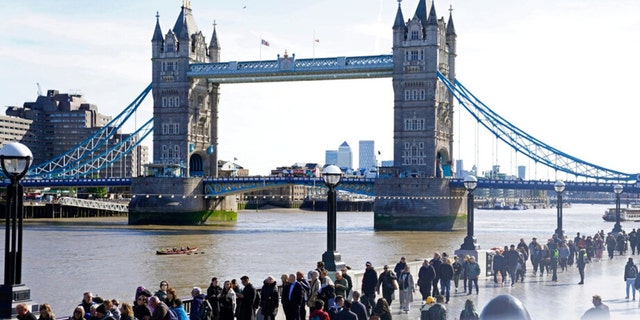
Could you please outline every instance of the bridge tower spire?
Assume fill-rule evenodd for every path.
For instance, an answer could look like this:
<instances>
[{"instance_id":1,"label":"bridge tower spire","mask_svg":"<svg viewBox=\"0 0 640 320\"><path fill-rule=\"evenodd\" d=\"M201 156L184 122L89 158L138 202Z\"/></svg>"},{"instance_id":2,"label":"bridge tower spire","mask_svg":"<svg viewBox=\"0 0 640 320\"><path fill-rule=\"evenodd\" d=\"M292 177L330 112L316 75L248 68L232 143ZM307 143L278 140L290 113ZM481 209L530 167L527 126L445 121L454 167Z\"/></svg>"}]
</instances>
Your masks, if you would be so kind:
<instances>
[{"instance_id":1,"label":"bridge tower spire","mask_svg":"<svg viewBox=\"0 0 640 320\"><path fill-rule=\"evenodd\" d=\"M219 95L219 85L209 84L206 79L193 79L186 76L190 63L204 63L217 62L219 58L219 47L215 27L210 47L208 47L204 36L196 24L189 1L185 0L174 26L163 37L157 20L152 43L152 83L154 103L154 135L153 166L172 166L174 170L171 174L183 177L200 176L217 176L217 111ZM177 166L180 172L174 171Z\"/></svg>"}]
</instances>

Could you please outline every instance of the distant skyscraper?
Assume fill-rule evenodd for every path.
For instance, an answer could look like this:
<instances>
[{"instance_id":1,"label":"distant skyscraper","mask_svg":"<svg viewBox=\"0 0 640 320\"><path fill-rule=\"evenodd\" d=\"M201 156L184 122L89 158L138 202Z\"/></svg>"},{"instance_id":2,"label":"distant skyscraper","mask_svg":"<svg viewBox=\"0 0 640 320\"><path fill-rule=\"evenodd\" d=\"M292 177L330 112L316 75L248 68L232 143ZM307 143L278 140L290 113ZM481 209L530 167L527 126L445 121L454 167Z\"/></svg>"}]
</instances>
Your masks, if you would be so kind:
<instances>
[{"instance_id":1,"label":"distant skyscraper","mask_svg":"<svg viewBox=\"0 0 640 320\"><path fill-rule=\"evenodd\" d=\"M363 169L368 170L368 169L376 167L375 142L373 140L359 140L359 169Z\"/></svg>"},{"instance_id":2,"label":"distant skyscraper","mask_svg":"<svg viewBox=\"0 0 640 320\"><path fill-rule=\"evenodd\" d=\"M526 166L518 166L518 178L524 180L526 179Z\"/></svg>"},{"instance_id":3,"label":"distant skyscraper","mask_svg":"<svg viewBox=\"0 0 640 320\"><path fill-rule=\"evenodd\" d=\"M457 160L456 159L455 173L455 177L458 178L463 178L467 175L464 171L463 160L461 159Z\"/></svg>"},{"instance_id":4,"label":"distant skyscraper","mask_svg":"<svg viewBox=\"0 0 640 320\"><path fill-rule=\"evenodd\" d=\"M329 165L334 164L332 165L337 165L338 161L338 151L336 150L326 150L325 153L325 165Z\"/></svg>"},{"instance_id":5,"label":"distant skyscraper","mask_svg":"<svg viewBox=\"0 0 640 320\"><path fill-rule=\"evenodd\" d=\"M352 153L351 148L346 141L342 143L338 149L337 156L337 166L344 170L345 169L349 170L352 169Z\"/></svg>"}]
</instances>

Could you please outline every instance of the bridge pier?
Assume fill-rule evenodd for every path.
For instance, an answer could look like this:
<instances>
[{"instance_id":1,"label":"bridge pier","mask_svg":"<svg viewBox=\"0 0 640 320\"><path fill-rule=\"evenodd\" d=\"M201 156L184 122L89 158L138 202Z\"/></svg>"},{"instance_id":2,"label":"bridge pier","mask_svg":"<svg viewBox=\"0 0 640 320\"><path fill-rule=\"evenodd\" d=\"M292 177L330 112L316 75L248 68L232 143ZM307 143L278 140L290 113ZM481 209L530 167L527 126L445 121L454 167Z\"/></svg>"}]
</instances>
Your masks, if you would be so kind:
<instances>
[{"instance_id":1,"label":"bridge pier","mask_svg":"<svg viewBox=\"0 0 640 320\"><path fill-rule=\"evenodd\" d=\"M464 228L466 219L465 188L451 188L449 185L450 179L430 178L388 178L384 177L376 180L374 187L376 198L374 206L374 229L379 230L441 231Z\"/></svg>"},{"instance_id":2,"label":"bridge pier","mask_svg":"<svg viewBox=\"0 0 640 320\"><path fill-rule=\"evenodd\" d=\"M132 225L147 224L170 225L196 225L203 224L209 219L220 221L233 221L237 219L237 205L235 196L227 197L217 197L205 196L202 178L194 177L189 178L173 177L140 177L132 179L132 185L131 189L134 196L129 205L128 223Z\"/></svg>"}]
</instances>

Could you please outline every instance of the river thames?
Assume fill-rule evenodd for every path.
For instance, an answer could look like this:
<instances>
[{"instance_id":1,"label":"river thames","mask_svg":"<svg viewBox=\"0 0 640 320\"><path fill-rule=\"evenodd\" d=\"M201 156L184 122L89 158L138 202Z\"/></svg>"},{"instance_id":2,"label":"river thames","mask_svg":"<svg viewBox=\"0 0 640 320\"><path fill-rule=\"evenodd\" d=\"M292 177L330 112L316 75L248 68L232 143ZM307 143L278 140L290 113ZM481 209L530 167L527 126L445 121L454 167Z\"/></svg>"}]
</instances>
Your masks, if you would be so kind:
<instances>
[{"instance_id":1,"label":"river thames","mask_svg":"<svg viewBox=\"0 0 640 320\"><path fill-rule=\"evenodd\" d=\"M205 291L211 277L215 276L223 280L242 277L246 273L258 287L268 274L279 279L280 274L312 270L326 248L326 213L294 210L270 209L255 211L240 211L236 224L181 227L155 226L129 226L123 218L28 221L24 228L23 281L31 290L32 300L38 303L50 303L57 316L69 315L82 298L83 292L88 291L105 298L116 298L122 301L132 301L136 286L143 285L155 293L161 280L167 280L177 291L179 296L188 296L192 286L201 286ZM397 262L401 256L406 256L408 261L432 256L434 252L452 252L459 248L467 230L444 232L397 232L377 231L373 230L373 213L337 212L337 250L341 253L343 261L357 270L364 269L365 261L371 261L376 267ZM556 208L515 211L476 210L475 235L482 249L516 243L522 236L528 243L533 236L545 239L550 237L556 227ZM592 234L601 229L609 231L614 224L601 219L604 210L614 205L596 205L578 204L564 210L564 230L571 240L577 232ZM157 249L181 246L199 247L199 254L171 256L155 255ZM637 226L623 222L623 227L628 230Z\"/></svg>"}]
</instances>

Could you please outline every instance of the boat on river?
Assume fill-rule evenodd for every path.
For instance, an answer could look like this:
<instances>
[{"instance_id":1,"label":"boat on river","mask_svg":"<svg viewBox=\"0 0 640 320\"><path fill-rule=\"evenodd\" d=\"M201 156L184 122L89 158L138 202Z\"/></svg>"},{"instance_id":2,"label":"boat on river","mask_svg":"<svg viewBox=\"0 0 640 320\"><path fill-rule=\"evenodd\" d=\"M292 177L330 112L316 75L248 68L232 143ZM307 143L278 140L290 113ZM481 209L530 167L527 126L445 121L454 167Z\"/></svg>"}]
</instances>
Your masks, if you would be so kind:
<instances>
[{"instance_id":1,"label":"boat on river","mask_svg":"<svg viewBox=\"0 0 640 320\"><path fill-rule=\"evenodd\" d=\"M186 249L184 248L179 248L165 249L157 250L156 253L158 255L169 255L188 254L197 253L198 248L191 248L187 247Z\"/></svg>"},{"instance_id":2,"label":"boat on river","mask_svg":"<svg viewBox=\"0 0 640 320\"><path fill-rule=\"evenodd\" d=\"M640 221L640 208L620 208L620 221ZM604 221L615 222L616 220L616 208L609 208L605 210L605 211L602 217Z\"/></svg>"}]
</instances>

